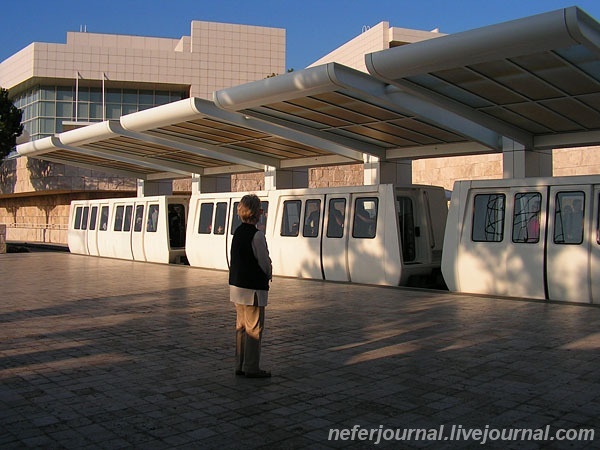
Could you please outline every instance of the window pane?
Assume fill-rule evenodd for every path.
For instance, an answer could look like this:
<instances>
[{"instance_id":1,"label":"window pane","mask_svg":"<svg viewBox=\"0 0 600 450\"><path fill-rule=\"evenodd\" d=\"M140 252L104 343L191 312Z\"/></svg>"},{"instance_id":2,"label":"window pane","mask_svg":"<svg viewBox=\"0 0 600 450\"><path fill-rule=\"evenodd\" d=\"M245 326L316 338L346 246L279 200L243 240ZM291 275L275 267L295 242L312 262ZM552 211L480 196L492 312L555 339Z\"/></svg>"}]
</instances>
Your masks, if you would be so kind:
<instances>
[{"instance_id":1,"label":"window pane","mask_svg":"<svg viewBox=\"0 0 600 450\"><path fill-rule=\"evenodd\" d=\"M138 109L136 105L123 105L122 108L122 115L125 115L133 113L138 111Z\"/></svg>"},{"instance_id":2,"label":"window pane","mask_svg":"<svg viewBox=\"0 0 600 450\"><path fill-rule=\"evenodd\" d=\"M281 236L298 236L301 210L301 200L292 200L290 201L284 201L283 208L283 215L281 227Z\"/></svg>"},{"instance_id":3,"label":"window pane","mask_svg":"<svg viewBox=\"0 0 600 450\"><path fill-rule=\"evenodd\" d=\"M135 219L134 228L134 232L142 232L143 222L144 205L137 205L136 208Z\"/></svg>"},{"instance_id":4,"label":"window pane","mask_svg":"<svg viewBox=\"0 0 600 450\"><path fill-rule=\"evenodd\" d=\"M257 224L257 228L265 233L268 216L268 202L266 201L261 201L261 205L262 213L259 218L259 222Z\"/></svg>"},{"instance_id":5,"label":"window pane","mask_svg":"<svg viewBox=\"0 0 600 450\"><path fill-rule=\"evenodd\" d=\"M137 105L137 90L123 90L123 103L125 103Z\"/></svg>"},{"instance_id":6,"label":"window pane","mask_svg":"<svg viewBox=\"0 0 600 450\"><path fill-rule=\"evenodd\" d=\"M121 103L121 91L119 90L112 90L110 89L105 92L105 101L108 103Z\"/></svg>"},{"instance_id":7,"label":"window pane","mask_svg":"<svg viewBox=\"0 0 600 450\"><path fill-rule=\"evenodd\" d=\"M124 206L117 206L116 211L114 225L114 231L122 231L123 226Z\"/></svg>"},{"instance_id":8,"label":"window pane","mask_svg":"<svg viewBox=\"0 0 600 450\"><path fill-rule=\"evenodd\" d=\"M153 91L148 91L144 90L139 92L139 104L148 105L153 105L154 103L153 95Z\"/></svg>"},{"instance_id":9,"label":"window pane","mask_svg":"<svg viewBox=\"0 0 600 450\"><path fill-rule=\"evenodd\" d=\"M156 205L149 205L148 213L147 226L147 232L156 232L157 230L158 221L159 213L159 205L154 204Z\"/></svg>"},{"instance_id":10,"label":"window pane","mask_svg":"<svg viewBox=\"0 0 600 450\"><path fill-rule=\"evenodd\" d=\"M56 114L55 103L46 101L40 103L41 111L41 116L54 117Z\"/></svg>"},{"instance_id":11,"label":"window pane","mask_svg":"<svg viewBox=\"0 0 600 450\"><path fill-rule=\"evenodd\" d=\"M91 213L90 217L89 228L90 230L94 230L96 229L96 225L98 208L97 206L93 206L91 209Z\"/></svg>"},{"instance_id":12,"label":"window pane","mask_svg":"<svg viewBox=\"0 0 600 450\"><path fill-rule=\"evenodd\" d=\"M56 116L58 117L71 119L73 115L73 103L69 102L58 102L56 105Z\"/></svg>"},{"instance_id":13,"label":"window pane","mask_svg":"<svg viewBox=\"0 0 600 450\"><path fill-rule=\"evenodd\" d=\"M344 224L345 220L346 199L331 199L329 202L328 214L327 237L334 238L339 238L343 237Z\"/></svg>"},{"instance_id":14,"label":"window pane","mask_svg":"<svg viewBox=\"0 0 600 450\"><path fill-rule=\"evenodd\" d=\"M306 203L305 218L303 230L303 236L308 237L317 237L318 235L320 223L320 216L321 200L317 199L313 200L307 200Z\"/></svg>"},{"instance_id":15,"label":"window pane","mask_svg":"<svg viewBox=\"0 0 600 450\"><path fill-rule=\"evenodd\" d=\"M474 211L472 235L472 240L482 242L501 242L503 239L504 217L505 211L505 196L502 194L481 194L475 196L474 203Z\"/></svg>"},{"instance_id":16,"label":"window pane","mask_svg":"<svg viewBox=\"0 0 600 450\"><path fill-rule=\"evenodd\" d=\"M554 243L561 244L581 244L583 239L584 212L583 208L585 197L584 192L558 192L556 198L555 222L554 239Z\"/></svg>"},{"instance_id":17,"label":"window pane","mask_svg":"<svg viewBox=\"0 0 600 450\"><path fill-rule=\"evenodd\" d=\"M519 193L515 195L515 202L513 218L513 223L512 240L516 243L535 243L539 242L540 226L541 194L537 193Z\"/></svg>"},{"instance_id":18,"label":"window pane","mask_svg":"<svg viewBox=\"0 0 600 450\"><path fill-rule=\"evenodd\" d=\"M88 229L87 228L89 212L89 206L88 208L87 206L83 208L83 211L81 227L84 230Z\"/></svg>"},{"instance_id":19,"label":"window pane","mask_svg":"<svg viewBox=\"0 0 600 450\"><path fill-rule=\"evenodd\" d=\"M121 105L119 104L109 103L111 104L106 104L106 118L109 119L116 119L120 118L121 114Z\"/></svg>"},{"instance_id":20,"label":"window pane","mask_svg":"<svg viewBox=\"0 0 600 450\"><path fill-rule=\"evenodd\" d=\"M367 198L357 198L355 204L355 210L353 224L353 237L360 238L374 238L376 233L377 218L378 198L374 197Z\"/></svg>"},{"instance_id":21,"label":"window pane","mask_svg":"<svg viewBox=\"0 0 600 450\"><path fill-rule=\"evenodd\" d=\"M81 224L82 212L83 208L81 207L77 207L75 212L74 227L75 230L81 229Z\"/></svg>"},{"instance_id":22,"label":"window pane","mask_svg":"<svg viewBox=\"0 0 600 450\"><path fill-rule=\"evenodd\" d=\"M103 117L103 107L101 103L91 103L90 106L90 119L102 119Z\"/></svg>"},{"instance_id":23,"label":"window pane","mask_svg":"<svg viewBox=\"0 0 600 450\"><path fill-rule=\"evenodd\" d=\"M129 232L131 229L131 223L133 210L133 206L131 205L127 205L125 209L124 225L123 230L124 231Z\"/></svg>"},{"instance_id":24,"label":"window pane","mask_svg":"<svg viewBox=\"0 0 600 450\"><path fill-rule=\"evenodd\" d=\"M109 211L109 207L107 206L102 206L101 210L100 229L102 231L106 231L107 229Z\"/></svg>"},{"instance_id":25,"label":"window pane","mask_svg":"<svg viewBox=\"0 0 600 450\"><path fill-rule=\"evenodd\" d=\"M213 215L214 203L202 203L200 209L200 213L198 233L201 234L207 234L211 233Z\"/></svg>"},{"instance_id":26,"label":"window pane","mask_svg":"<svg viewBox=\"0 0 600 450\"><path fill-rule=\"evenodd\" d=\"M40 88L40 98L46 100L55 100L56 98L56 94L55 87L53 86L47 86L49 87L44 87Z\"/></svg>"},{"instance_id":27,"label":"window pane","mask_svg":"<svg viewBox=\"0 0 600 450\"><path fill-rule=\"evenodd\" d=\"M226 220L227 210L227 203L223 202L218 202L216 209L215 220L213 229L215 234L221 235L225 233Z\"/></svg>"},{"instance_id":28,"label":"window pane","mask_svg":"<svg viewBox=\"0 0 600 450\"><path fill-rule=\"evenodd\" d=\"M64 100L73 101L74 99L74 90L70 87L64 87L58 86L56 92L56 99L59 100Z\"/></svg>"}]
</instances>

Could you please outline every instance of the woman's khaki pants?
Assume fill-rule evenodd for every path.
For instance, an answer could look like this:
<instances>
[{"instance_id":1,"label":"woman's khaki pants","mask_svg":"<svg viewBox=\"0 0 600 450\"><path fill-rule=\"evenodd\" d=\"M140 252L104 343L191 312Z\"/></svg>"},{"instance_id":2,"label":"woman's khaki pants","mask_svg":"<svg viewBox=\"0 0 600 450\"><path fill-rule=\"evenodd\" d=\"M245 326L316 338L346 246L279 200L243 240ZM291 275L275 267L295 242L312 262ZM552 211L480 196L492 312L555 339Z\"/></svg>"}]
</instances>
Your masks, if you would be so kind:
<instances>
[{"instance_id":1,"label":"woman's khaki pants","mask_svg":"<svg viewBox=\"0 0 600 450\"><path fill-rule=\"evenodd\" d=\"M259 364L261 348L261 343L265 317L265 306L246 305L236 304L236 311L237 315L236 322L236 371L242 371L246 373L257 373L260 369Z\"/></svg>"}]
</instances>

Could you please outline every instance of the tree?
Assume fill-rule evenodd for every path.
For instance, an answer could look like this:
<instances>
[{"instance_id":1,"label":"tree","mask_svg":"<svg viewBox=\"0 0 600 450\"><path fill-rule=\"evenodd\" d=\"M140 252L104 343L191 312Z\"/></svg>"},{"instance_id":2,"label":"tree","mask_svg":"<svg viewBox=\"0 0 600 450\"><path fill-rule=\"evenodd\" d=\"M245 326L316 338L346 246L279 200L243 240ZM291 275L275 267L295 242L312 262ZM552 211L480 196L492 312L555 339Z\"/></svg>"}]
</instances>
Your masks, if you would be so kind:
<instances>
[{"instance_id":1,"label":"tree","mask_svg":"<svg viewBox=\"0 0 600 450\"><path fill-rule=\"evenodd\" d=\"M20 109L16 108L8 96L8 90L0 87L0 161L4 159L16 146L16 139L20 136L23 131L23 125L21 124L22 112Z\"/></svg>"}]
</instances>

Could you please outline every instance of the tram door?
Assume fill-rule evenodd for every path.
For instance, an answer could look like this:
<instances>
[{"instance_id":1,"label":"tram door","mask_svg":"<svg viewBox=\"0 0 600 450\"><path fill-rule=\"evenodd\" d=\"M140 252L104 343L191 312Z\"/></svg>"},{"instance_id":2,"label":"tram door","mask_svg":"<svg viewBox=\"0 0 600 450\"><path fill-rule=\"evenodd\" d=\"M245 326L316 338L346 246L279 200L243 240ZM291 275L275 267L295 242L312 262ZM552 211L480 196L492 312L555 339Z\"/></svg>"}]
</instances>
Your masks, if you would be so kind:
<instances>
[{"instance_id":1,"label":"tram door","mask_svg":"<svg viewBox=\"0 0 600 450\"><path fill-rule=\"evenodd\" d=\"M87 254L94 256L99 256L97 237L98 239L98 219L99 205L90 205L88 230L86 234L87 246Z\"/></svg>"},{"instance_id":2,"label":"tram door","mask_svg":"<svg viewBox=\"0 0 600 450\"><path fill-rule=\"evenodd\" d=\"M146 261L145 249L145 245L144 241L145 237L144 230L146 204L146 201L137 201L135 204L133 222L133 232L131 236L131 243L133 258L135 260L142 261Z\"/></svg>"},{"instance_id":3,"label":"tram door","mask_svg":"<svg viewBox=\"0 0 600 450\"><path fill-rule=\"evenodd\" d=\"M350 194L333 194L325 196L324 212L325 216L324 228L322 238L322 259L323 275L326 280L339 281L350 281L348 265L348 256L347 252L350 217Z\"/></svg>"},{"instance_id":4,"label":"tram door","mask_svg":"<svg viewBox=\"0 0 600 450\"><path fill-rule=\"evenodd\" d=\"M546 208L547 193L541 189L512 188L507 194L506 225L506 281L510 288L510 295L524 297L545 299L544 277L544 241L547 215Z\"/></svg>"},{"instance_id":5,"label":"tram door","mask_svg":"<svg viewBox=\"0 0 600 450\"><path fill-rule=\"evenodd\" d=\"M600 274L600 186L595 186L593 196L592 234L591 235L591 271L590 269L591 279L592 303L596 304L600 303L600 277L594 274Z\"/></svg>"},{"instance_id":6,"label":"tram door","mask_svg":"<svg viewBox=\"0 0 600 450\"><path fill-rule=\"evenodd\" d=\"M591 249L590 242L592 208L591 207L593 191L591 186L572 186L565 185L550 187L550 201L549 232L547 238L547 274L549 299L589 303L591 298L589 257Z\"/></svg>"}]
</instances>

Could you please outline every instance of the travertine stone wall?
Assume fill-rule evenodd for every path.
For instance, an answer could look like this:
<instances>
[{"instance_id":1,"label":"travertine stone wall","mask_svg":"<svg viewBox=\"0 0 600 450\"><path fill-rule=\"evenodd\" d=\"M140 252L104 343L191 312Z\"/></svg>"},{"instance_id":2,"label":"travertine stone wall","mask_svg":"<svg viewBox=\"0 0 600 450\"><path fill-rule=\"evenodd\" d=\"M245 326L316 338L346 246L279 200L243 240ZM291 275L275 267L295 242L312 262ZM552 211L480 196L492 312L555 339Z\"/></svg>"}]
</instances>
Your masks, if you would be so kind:
<instances>
[{"instance_id":1,"label":"travertine stone wall","mask_svg":"<svg viewBox=\"0 0 600 450\"><path fill-rule=\"evenodd\" d=\"M553 162L554 166L553 175L558 176L585 175L594 174L600 174L600 147L582 147L578 148L553 150Z\"/></svg>"},{"instance_id":2,"label":"travertine stone wall","mask_svg":"<svg viewBox=\"0 0 600 450\"><path fill-rule=\"evenodd\" d=\"M440 186L452 191L455 180L472 179L495 179L502 178L503 174L502 155L500 154L463 156L416 160L412 162L413 179L413 183L417 184L434 185Z\"/></svg>"},{"instance_id":3,"label":"travertine stone wall","mask_svg":"<svg viewBox=\"0 0 600 450\"><path fill-rule=\"evenodd\" d=\"M309 170L309 187L313 188L326 187L349 186L363 185L364 170L362 164L353 164L355 165L323 167L313 168Z\"/></svg>"}]
</instances>

